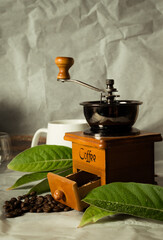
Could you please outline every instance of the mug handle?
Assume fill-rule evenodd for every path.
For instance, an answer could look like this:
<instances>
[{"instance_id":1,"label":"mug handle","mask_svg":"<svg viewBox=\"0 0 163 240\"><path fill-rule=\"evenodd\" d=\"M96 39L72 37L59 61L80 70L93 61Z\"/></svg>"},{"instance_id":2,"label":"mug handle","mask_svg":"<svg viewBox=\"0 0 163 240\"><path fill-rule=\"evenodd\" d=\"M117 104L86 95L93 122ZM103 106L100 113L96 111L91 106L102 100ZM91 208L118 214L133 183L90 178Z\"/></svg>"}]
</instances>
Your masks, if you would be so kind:
<instances>
[{"instance_id":1,"label":"mug handle","mask_svg":"<svg viewBox=\"0 0 163 240\"><path fill-rule=\"evenodd\" d=\"M35 133L32 140L31 147L37 146L39 141L39 139L42 133L46 133L47 135L47 128L40 128L42 129L38 129Z\"/></svg>"}]
</instances>

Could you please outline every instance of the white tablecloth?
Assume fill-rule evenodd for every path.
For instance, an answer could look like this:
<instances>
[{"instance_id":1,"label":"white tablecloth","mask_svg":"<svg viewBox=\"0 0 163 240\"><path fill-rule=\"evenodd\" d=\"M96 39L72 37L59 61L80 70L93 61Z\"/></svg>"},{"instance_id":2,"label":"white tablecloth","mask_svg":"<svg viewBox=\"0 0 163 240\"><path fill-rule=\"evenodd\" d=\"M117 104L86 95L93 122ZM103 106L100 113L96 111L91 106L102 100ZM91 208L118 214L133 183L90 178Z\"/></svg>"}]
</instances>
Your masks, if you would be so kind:
<instances>
[{"instance_id":1,"label":"white tablecloth","mask_svg":"<svg viewBox=\"0 0 163 240\"><path fill-rule=\"evenodd\" d=\"M3 205L5 200L8 200L12 197L16 197L23 194L27 192L27 189L23 189L8 191L5 190L13 184L22 173L12 171L7 169L4 163L0 168L0 186L1 184L0 193L0 239L5 240L30 240L34 239L45 240L72 240L76 239L85 240L94 240L98 239L103 240L109 239L110 240L118 240L116 239L125 240L123 239L132 240L138 240L145 239L149 240L158 239L163 240L163 223L159 221L150 220L142 219L134 217L129 216L121 215L111 218L107 217L101 220L94 224L89 224L82 228L76 228L79 224L83 214L84 213L73 210L68 212L50 213L27 213L20 217L14 218L10 218L6 219L3 215ZM159 173L163 172L158 164L155 169L159 171ZM161 185L163 184L162 178L157 178L158 183Z\"/></svg>"}]
</instances>

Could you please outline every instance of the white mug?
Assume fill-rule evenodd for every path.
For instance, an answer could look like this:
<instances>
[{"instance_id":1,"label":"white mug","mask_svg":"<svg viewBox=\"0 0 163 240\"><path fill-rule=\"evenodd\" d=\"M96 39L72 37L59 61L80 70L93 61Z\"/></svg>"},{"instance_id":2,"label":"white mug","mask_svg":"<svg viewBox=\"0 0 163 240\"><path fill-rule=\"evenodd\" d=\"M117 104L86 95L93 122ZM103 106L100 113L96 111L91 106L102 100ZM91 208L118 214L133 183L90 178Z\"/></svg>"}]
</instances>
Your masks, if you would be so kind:
<instances>
[{"instance_id":1,"label":"white mug","mask_svg":"<svg viewBox=\"0 0 163 240\"><path fill-rule=\"evenodd\" d=\"M3 132L0 132L0 164L1 166L2 162L11 160L11 141L10 137L7 133Z\"/></svg>"},{"instance_id":2,"label":"white mug","mask_svg":"<svg viewBox=\"0 0 163 240\"><path fill-rule=\"evenodd\" d=\"M71 120L56 120L48 123L48 127L46 128L42 128L37 130L33 137L31 145L31 147L37 146L39 141L39 139L42 133L45 133L46 135L46 144L49 145L60 145L65 146L72 147L72 143L69 141L64 140L64 137L66 132L70 132L83 131L89 127L88 123L83 119L73 119Z\"/></svg>"}]
</instances>

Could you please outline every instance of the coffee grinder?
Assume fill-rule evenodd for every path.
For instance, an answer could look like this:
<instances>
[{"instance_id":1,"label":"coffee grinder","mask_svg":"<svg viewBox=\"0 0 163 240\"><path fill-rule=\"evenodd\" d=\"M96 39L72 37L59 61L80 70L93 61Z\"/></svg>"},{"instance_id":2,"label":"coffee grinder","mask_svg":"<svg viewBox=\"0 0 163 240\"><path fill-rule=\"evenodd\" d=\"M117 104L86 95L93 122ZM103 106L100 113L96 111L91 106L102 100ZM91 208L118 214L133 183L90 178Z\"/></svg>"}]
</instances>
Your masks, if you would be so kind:
<instances>
[{"instance_id":1,"label":"coffee grinder","mask_svg":"<svg viewBox=\"0 0 163 240\"><path fill-rule=\"evenodd\" d=\"M114 79L106 79L106 89L100 89L85 83L78 80L71 79L68 71L74 62L73 58L63 57L56 57L55 62L59 68L59 73L56 80L63 82L74 82L81 85L101 93L99 101L92 101L80 103L83 107L85 117L90 127L83 132L74 132L66 133L64 139L72 142L73 173L66 177L62 177L48 172L48 179L52 195L54 199L74 209L81 211L87 206L82 200L92 188L113 182L134 182L155 184L154 165L154 143L162 140L161 134L149 132L141 131L133 126L138 116L139 106L143 102L132 100L117 100L117 90L114 86Z\"/></svg>"}]
</instances>

